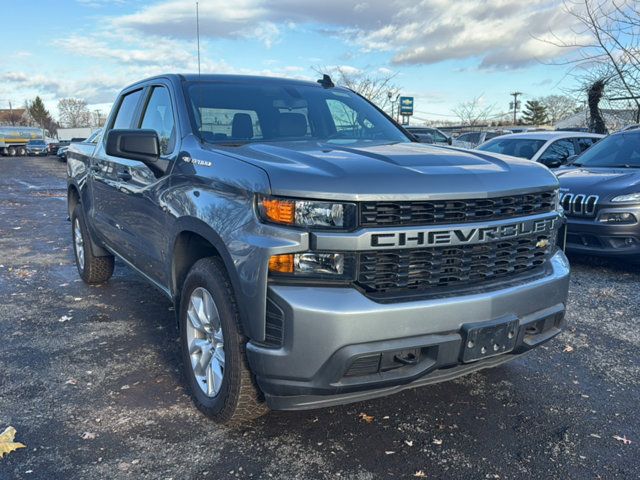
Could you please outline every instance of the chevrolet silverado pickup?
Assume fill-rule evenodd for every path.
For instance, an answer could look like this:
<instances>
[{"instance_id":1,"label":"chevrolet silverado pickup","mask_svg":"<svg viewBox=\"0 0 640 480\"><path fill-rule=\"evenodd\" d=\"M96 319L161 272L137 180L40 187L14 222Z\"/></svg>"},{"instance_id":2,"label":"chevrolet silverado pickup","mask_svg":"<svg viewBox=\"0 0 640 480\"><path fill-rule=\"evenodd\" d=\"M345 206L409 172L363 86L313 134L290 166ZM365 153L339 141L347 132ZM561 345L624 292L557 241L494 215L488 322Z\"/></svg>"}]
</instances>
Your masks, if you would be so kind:
<instances>
[{"instance_id":1,"label":"chevrolet silverado pickup","mask_svg":"<svg viewBox=\"0 0 640 480\"><path fill-rule=\"evenodd\" d=\"M175 303L185 377L196 406L213 421L239 423L271 410L309 409L363 400L450 379L514 359L558 334L563 327L570 269L563 251L565 218L559 204L558 182L545 166L496 154L420 144L377 107L353 91L335 85L327 75L317 82L243 76L170 74L143 80L121 91L103 131L89 142L71 145L68 152L68 206L77 270L84 281L91 284L106 282L114 271L114 257L138 272Z\"/></svg>"}]
</instances>

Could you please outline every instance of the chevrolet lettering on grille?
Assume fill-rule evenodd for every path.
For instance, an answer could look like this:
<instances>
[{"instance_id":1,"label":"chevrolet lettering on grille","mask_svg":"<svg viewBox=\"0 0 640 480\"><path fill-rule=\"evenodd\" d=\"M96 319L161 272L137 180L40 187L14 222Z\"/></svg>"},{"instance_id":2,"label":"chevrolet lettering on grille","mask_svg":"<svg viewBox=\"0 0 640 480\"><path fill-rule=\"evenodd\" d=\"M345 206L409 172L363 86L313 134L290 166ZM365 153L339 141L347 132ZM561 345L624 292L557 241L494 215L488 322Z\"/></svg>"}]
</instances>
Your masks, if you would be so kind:
<instances>
[{"instance_id":1,"label":"chevrolet lettering on grille","mask_svg":"<svg viewBox=\"0 0 640 480\"><path fill-rule=\"evenodd\" d=\"M557 218L547 218L486 227L476 227L448 229L430 229L417 231L372 233L370 237L370 246L377 249L394 248L414 248L424 246L464 245L484 243L496 240L507 239L538 233L547 233L554 229Z\"/></svg>"}]
</instances>

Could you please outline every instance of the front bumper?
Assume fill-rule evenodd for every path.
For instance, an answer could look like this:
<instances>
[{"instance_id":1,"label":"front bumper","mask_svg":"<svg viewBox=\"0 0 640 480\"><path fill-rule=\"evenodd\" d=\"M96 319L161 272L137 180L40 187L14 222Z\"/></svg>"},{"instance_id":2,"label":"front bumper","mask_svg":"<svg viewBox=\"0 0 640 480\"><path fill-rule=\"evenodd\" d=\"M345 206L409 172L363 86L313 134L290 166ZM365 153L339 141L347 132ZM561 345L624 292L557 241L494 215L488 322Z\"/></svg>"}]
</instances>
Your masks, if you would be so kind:
<instances>
[{"instance_id":1,"label":"front bumper","mask_svg":"<svg viewBox=\"0 0 640 480\"><path fill-rule=\"evenodd\" d=\"M595 218L567 217L567 239L566 250L573 253L604 256L627 257L640 257L640 223L626 224L618 224L604 223ZM640 219L640 207L617 207L613 208L599 209L598 218L605 213L618 212L633 213L637 219Z\"/></svg>"},{"instance_id":2,"label":"front bumper","mask_svg":"<svg viewBox=\"0 0 640 480\"><path fill-rule=\"evenodd\" d=\"M269 287L269 300L282 312L284 320L284 339L282 348L268 348L249 342L247 352L250 364L270 408L290 410L316 408L382 396L408 388L446 380L480 369L498 365L521 354L558 334L564 325L564 313L569 281L569 265L563 253L558 251L553 257L544 276L502 289L460 296L390 304L378 304L352 288L316 288L278 285ZM459 360L463 340L462 329L465 324L491 321L503 318L517 318L519 322L515 349L511 352L463 365ZM400 352L416 352L419 361L398 366L388 361ZM373 373L367 371L366 359L378 354L390 368Z\"/></svg>"}]
</instances>

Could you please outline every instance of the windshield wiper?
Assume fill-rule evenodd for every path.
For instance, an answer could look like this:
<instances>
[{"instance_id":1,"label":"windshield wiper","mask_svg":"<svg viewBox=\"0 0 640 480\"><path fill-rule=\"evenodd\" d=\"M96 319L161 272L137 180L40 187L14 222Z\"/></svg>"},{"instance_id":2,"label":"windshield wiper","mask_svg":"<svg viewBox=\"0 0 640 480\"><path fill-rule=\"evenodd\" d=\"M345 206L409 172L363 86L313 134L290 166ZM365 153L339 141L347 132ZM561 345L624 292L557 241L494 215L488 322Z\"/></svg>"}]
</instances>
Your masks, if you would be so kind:
<instances>
[{"instance_id":1,"label":"windshield wiper","mask_svg":"<svg viewBox=\"0 0 640 480\"><path fill-rule=\"evenodd\" d=\"M636 165L626 164L617 164L613 165L608 165L608 167L613 168L638 168L640 167Z\"/></svg>"}]
</instances>

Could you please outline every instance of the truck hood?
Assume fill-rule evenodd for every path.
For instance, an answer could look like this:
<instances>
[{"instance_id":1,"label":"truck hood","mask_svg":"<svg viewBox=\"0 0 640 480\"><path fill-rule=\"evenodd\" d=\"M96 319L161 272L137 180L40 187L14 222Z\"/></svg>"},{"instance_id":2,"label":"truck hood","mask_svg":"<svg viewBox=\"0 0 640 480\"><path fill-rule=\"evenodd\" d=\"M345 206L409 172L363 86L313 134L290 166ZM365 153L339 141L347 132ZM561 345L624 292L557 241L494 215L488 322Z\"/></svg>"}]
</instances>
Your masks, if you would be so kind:
<instances>
[{"instance_id":1,"label":"truck hood","mask_svg":"<svg viewBox=\"0 0 640 480\"><path fill-rule=\"evenodd\" d=\"M399 143L356 147L314 142L293 142L289 143L251 143L238 147L216 147L216 151L245 161L263 169L270 179L272 194L286 196L357 201L391 199L402 200L440 198L483 198L502 194L506 195L557 187L557 181L552 173L545 167L530 161L476 151L467 151L415 143Z\"/></svg>"},{"instance_id":2,"label":"truck hood","mask_svg":"<svg viewBox=\"0 0 640 480\"><path fill-rule=\"evenodd\" d=\"M628 168L598 168L576 167L564 167L555 172L559 180L562 191L592 195L598 195L603 199L609 196L615 196L627 193L635 193L640 191L640 169Z\"/></svg>"}]
</instances>

